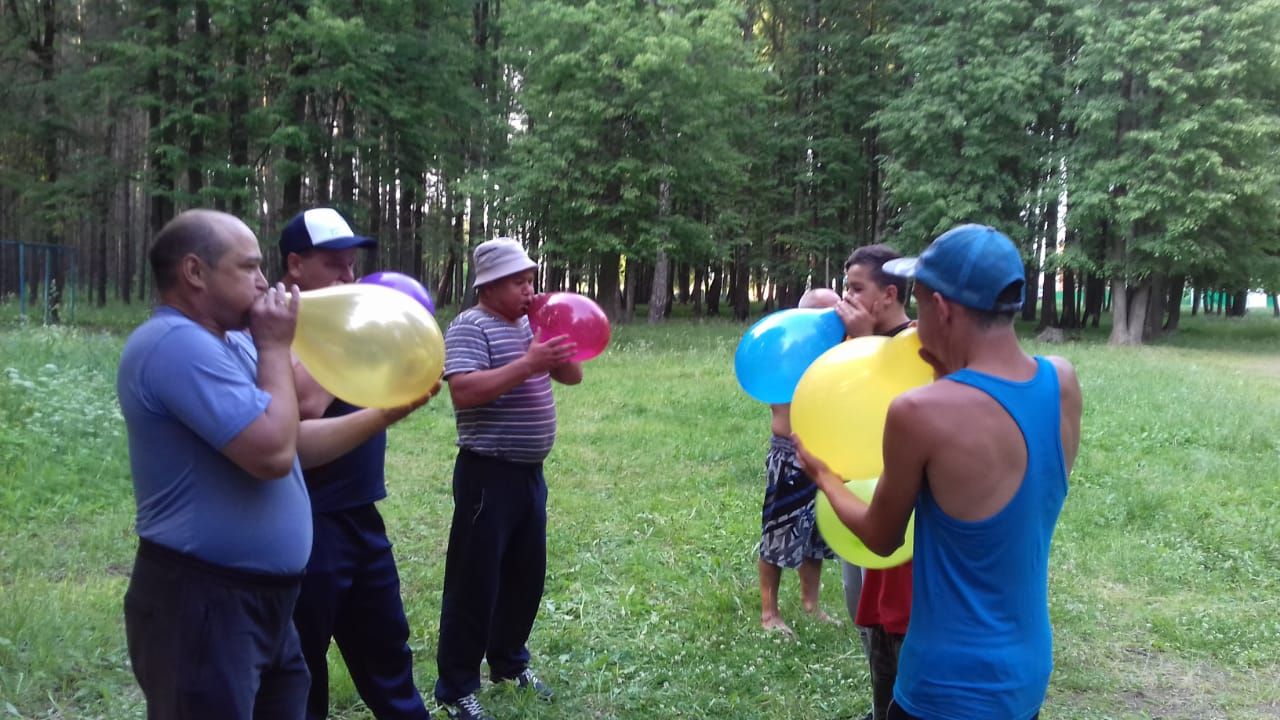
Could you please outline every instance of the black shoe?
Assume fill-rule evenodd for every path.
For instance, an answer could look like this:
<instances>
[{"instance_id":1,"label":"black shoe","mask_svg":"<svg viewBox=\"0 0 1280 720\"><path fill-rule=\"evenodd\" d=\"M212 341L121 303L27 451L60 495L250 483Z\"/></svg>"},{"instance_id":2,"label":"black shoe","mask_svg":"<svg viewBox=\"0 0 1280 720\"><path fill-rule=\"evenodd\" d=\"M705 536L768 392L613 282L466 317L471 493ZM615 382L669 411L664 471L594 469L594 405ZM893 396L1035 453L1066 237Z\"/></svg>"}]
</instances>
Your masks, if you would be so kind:
<instances>
[{"instance_id":1,"label":"black shoe","mask_svg":"<svg viewBox=\"0 0 1280 720\"><path fill-rule=\"evenodd\" d=\"M447 715L450 720L497 720L484 709L474 694L469 694L455 701L441 703Z\"/></svg>"},{"instance_id":2,"label":"black shoe","mask_svg":"<svg viewBox=\"0 0 1280 720\"><path fill-rule=\"evenodd\" d=\"M505 678L497 679L496 682L505 682L515 680L519 689L533 692L540 700L548 702L552 701L554 697L554 693L551 688L540 680L530 669L526 668L513 678Z\"/></svg>"}]
</instances>

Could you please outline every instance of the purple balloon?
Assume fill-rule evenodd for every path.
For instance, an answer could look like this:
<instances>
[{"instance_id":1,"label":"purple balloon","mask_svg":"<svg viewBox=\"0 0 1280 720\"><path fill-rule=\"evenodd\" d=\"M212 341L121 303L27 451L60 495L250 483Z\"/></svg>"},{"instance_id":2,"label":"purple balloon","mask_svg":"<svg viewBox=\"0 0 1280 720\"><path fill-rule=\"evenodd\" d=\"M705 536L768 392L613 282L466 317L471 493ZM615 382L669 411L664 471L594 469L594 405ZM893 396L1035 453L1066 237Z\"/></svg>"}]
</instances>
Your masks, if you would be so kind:
<instances>
[{"instance_id":1,"label":"purple balloon","mask_svg":"<svg viewBox=\"0 0 1280 720\"><path fill-rule=\"evenodd\" d=\"M396 272L385 271L375 273L362 277L358 282L379 285L400 291L412 297L425 307L430 314L434 315L435 311L433 300L425 287L415 279L407 275Z\"/></svg>"}]
</instances>

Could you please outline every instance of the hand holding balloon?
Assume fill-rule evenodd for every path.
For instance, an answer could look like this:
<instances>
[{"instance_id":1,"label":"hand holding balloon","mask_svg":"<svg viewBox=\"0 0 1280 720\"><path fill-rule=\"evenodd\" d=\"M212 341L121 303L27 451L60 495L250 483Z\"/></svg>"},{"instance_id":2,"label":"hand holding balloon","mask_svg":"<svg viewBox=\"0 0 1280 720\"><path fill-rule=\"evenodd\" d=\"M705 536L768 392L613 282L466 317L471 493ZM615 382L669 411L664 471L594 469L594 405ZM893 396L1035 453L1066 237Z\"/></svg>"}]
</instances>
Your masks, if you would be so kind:
<instances>
[{"instance_id":1,"label":"hand holding balloon","mask_svg":"<svg viewBox=\"0 0 1280 720\"><path fill-rule=\"evenodd\" d=\"M259 350L278 346L287 348L293 340L295 335L299 308L299 288L294 284L287 292L283 283L277 283L256 299L249 311L248 326L255 345Z\"/></svg>"},{"instance_id":2,"label":"hand holding balloon","mask_svg":"<svg viewBox=\"0 0 1280 720\"><path fill-rule=\"evenodd\" d=\"M607 317L597 304L585 296L566 292L556 292L536 296L530 306L528 312L529 324L536 337L550 338L549 343L559 336L566 336L576 346L568 360L580 362L592 359L604 351L609 341L611 332Z\"/></svg>"},{"instance_id":3,"label":"hand holding balloon","mask_svg":"<svg viewBox=\"0 0 1280 720\"><path fill-rule=\"evenodd\" d=\"M562 334L543 341L540 335L536 335L524 357L531 370L536 374L548 372L564 363L572 360L577 351L577 345L568 335Z\"/></svg>"},{"instance_id":4,"label":"hand holding balloon","mask_svg":"<svg viewBox=\"0 0 1280 720\"><path fill-rule=\"evenodd\" d=\"M438 394L442 386L442 380L438 379L428 392L421 397L405 405L391 408L382 409L385 426L389 427L425 405Z\"/></svg>"}]
</instances>

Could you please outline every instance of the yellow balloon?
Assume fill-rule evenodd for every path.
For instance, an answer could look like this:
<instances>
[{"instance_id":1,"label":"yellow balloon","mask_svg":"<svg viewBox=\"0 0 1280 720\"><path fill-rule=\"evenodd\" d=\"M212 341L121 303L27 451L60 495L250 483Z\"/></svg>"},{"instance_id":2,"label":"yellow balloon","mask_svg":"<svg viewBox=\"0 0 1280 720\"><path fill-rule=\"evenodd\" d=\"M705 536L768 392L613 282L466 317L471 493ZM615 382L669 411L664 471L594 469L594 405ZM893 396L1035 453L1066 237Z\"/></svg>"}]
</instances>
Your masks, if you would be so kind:
<instances>
[{"instance_id":1,"label":"yellow balloon","mask_svg":"<svg viewBox=\"0 0 1280 720\"><path fill-rule=\"evenodd\" d=\"M915 327L911 327L890 338L882 353L882 362L891 367L905 366L910 367L916 367L918 363L924 362L919 355L921 344Z\"/></svg>"},{"instance_id":2,"label":"yellow balloon","mask_svg":"<svg viewBox=\"0 0 1280 720\"><path fill-rule=\"evenodd\" d=\"M815 512L819 531L826 543L839 556L851 563L868 569L884 569L899 566L910 560L913 554L914 511L908 521L903 545L888 556L882 556L873 552L840 521L825 493L819 492ZM865 502L871 504L878 478L851 480L844 486Z\"/></svg>"},{"instance_id":3,"label":"yellow balloon","mask_svg":"<svg viewBox=\"0 0 1280 720\"><path fill-rule=\"evenodd\" d=\"M791 422L793 430L809 451L822 460L839 476L846 479L878 476L882 470L882 439L888 407L893 398L905 391L932 382L932 370L910 347L918 341L914 333L900 341L881 336L860 337L845 342L823 354L811 364L798 383L791 407Z\"/></svg>"},{"instance_id":4,"label":"yellow balloon","mask_svg":"<svg viewBox=\"0 0 1280 720\"><path fill-rule=\"evenodd\" d=\"M293 350L311 375L329 392L350 404L363 407L389 408L405 405L424 396L441 376L444 359L443 337L435 320L419 302L401 291L373 284L345 284L302 293Z\"/></svg>"}]
</instances>

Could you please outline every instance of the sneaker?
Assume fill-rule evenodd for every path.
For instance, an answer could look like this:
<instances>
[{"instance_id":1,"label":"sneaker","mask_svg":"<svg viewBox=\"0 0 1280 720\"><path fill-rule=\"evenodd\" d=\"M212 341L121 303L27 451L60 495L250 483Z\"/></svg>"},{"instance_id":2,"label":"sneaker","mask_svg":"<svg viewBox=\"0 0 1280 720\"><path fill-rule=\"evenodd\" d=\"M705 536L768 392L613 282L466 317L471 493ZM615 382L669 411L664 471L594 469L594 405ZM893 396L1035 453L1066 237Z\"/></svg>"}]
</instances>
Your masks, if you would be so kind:
<instances>
[{"instance_id":1,"label":"sneaker","mask_svg":"<svg viewBox=\"0 0 1280 720\"><path fill-rule=\"evenodd\" d=\"M484 709L474 694L469 694L453 702L443 702L442 706L450 720L497 720Z\"/></svg>"},{"instance_id":2,"label":"sneaker","mask_svg":"<svg viewBox=\"0 0 1280 720\"><path fill-rule=\"evenodd\" d=\"M540 680L530 669L526 668L513 678L509 678L499 679L498 682L504 682L514 680L519 688L523 690L528 690L536 694L538 699L549 702L553 700L554 694L551 688Z\"/></svg>"}]
</instances>

